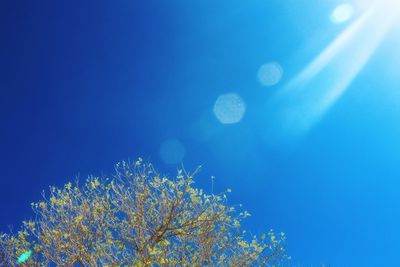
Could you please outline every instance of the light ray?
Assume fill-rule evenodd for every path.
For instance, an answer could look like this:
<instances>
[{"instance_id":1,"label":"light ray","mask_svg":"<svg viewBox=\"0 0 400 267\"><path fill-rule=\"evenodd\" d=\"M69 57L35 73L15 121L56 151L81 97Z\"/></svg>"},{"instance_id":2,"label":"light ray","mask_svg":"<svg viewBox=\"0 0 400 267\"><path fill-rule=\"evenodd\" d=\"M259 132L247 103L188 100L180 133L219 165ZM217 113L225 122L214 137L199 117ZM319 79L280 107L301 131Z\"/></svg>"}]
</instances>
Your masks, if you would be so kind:
<instances>
[{"instance_id":1,"label":"light ray","mask_svg":"<svg viewBox=\"0 0 400 267\"><path fill-rule=\"evenodd\" d=\"M354 79L360 72L381 42L387 32L393 24L396 19L397 12L389 12L375 6L368 10L356 20L341 34L313 61L268 102L268 119L274 118L268 124L268 133L273 135L274 141L300 136L306 133L319 121L346 90Z\"/></svg>"}]
</instances>

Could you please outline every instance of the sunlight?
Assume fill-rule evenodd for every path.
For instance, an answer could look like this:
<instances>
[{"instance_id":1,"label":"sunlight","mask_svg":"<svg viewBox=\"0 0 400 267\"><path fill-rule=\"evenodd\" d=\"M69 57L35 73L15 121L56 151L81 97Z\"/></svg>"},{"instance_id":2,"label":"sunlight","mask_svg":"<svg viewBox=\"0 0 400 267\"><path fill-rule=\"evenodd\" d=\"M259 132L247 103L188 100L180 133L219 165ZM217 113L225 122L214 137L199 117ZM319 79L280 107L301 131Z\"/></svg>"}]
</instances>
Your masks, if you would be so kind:
<instances>
[{"instance_id":1,"label":"sunlight","mask_svg":"<svg viewBox=\"0 0 400 267\"><path fill-rule=\"evenodd\" d=\"M372 8L380 8L385 9L390 12L395 11L396 11L397 8L397 13L399 13L398 8L399 10L400 5L400 1L398 0L355 0L355 2L359 9L366 10Z\"/></svg>"},{"instance_id":2,"label":"sunlight","mask_svg":"<svg viewBox=\"0 0 400 267\"><path fill-rule=\"evenodd\" d=\"M335 8L331 15L331 20L332 22L337 24L342 23L347 21L353 16L354 10L353 6L350 4L342 4Z\"/></svg>"},{"instance_id":3,"label":"sunlight","mask_svg":"<svg viewBox=\"0 0 400 267\"><path fill-rule=\"evenodd\" d=\"M269 122L269 129L273 129L274 138L284 139L305 134L310 129L320 120L345 91L360 72L368 61L385 36L397 18L398 8L391 12L380 4L379 6L373 5L351 24L318 56L303 70L280 91L273 96L268 103L268 117L276 117L276 122Z\"/></svg>"}]
</instances>

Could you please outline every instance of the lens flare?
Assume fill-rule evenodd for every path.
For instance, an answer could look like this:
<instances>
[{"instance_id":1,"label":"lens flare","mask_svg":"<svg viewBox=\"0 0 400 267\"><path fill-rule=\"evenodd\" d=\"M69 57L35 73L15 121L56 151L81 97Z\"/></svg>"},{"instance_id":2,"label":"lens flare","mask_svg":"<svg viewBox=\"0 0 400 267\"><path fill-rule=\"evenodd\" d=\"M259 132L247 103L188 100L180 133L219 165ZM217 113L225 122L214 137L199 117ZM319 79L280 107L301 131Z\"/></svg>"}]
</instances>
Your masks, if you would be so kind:
<instances>
[{"instance_id":1,"label":"lens flare","mask_svg":"<svg viewBox=\"0 0 400 267\"><path fill-rule=\"evenodd\" d=\"M324 50L293 79L272 97L268 101L266 109L266 131L269 138L274 141L290 142L295 137L301 136L308 132L315 124L319 122L328 111L350 86L353 81L362 70L383 40L398 18L399 10L395 9L390 12L381 4L379 8L370 8L352 23Z\"/></svg>"},{"instance_id":2,"label":"lens flare","mask_svg":"<svg viewBox=\"0 0 400 267\"><path fill-rule=\"evenodd\" d=\"M220 95L215 102L213 110L216 117L222 124L232 124L240 122L245 114L246 108L245 102L243 100L238 94L234 93L227 93L229 94Z\"/></svg>"},{"instance_id":3,"label":"lens flare","mask_svg":"<svg viewBox=\"0 0 400 267\"><path fill-rule=\"evenodd\" d=\"M176 164L181 163L184 157L185 153L185 148L184 146L179 140L175 139L169 139L165 141L161 144L160 151L160 156L164 163L169 164Z\"/></svg>"},{"instance_id":4,"label":"lens flare","mask_svg":"<svg viewBox=\"0 0 400 267\"><path fill-rule=\"evenodd\" d=\"M332 13L330 18L333 23L338 24L343 23L351 19L354 13L354 9L352 5L350 4L342 4L338 6L337 6Z\"/></svg>"},{"instance_id":5,"label":"lens flare","mask_svg":"<svg viewBox=\"0 0 400 267\"><path fill-rule=\"evenodd\" d=\"M271 62L263 65L259 68L257 76L260 83L264 86L273 86L279 83L283 75L283 69L279 63L275 62Z\"/></svg>"},{"instance_id":6,"label":"lens flare","mask_svg":"<svg viewBox=\"0 0 400 267\"><path fill-rule=\"evenodd\" d=\"M27 251L25 252L18 257L17 262L20 263L24 263L31 257L32 253L32 251Z\"/></svg>"}]
</instances>

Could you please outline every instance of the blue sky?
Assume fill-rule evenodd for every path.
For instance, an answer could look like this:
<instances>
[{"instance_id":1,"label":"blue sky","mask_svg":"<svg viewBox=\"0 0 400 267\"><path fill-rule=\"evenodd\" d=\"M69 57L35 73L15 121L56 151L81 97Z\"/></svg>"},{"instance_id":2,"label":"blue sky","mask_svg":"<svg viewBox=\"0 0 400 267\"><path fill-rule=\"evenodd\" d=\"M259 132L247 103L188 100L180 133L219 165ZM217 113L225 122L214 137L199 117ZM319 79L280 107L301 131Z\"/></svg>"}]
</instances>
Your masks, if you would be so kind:
<instances>
[{"instance_id":1,"label":"blue sky","mask_svg":"<svg viewBox=\"0 0 400 267\"><path fill-rule=\"evenodd\" d=\"M286 232L293 265L314 266L325 263L335 266L399 266L400 202L398 198L400 154L400 79L398 73L400 62L400 21L394 19L395 1L380 1L380 5L366 7L367 0L351 1L204 0L90 1L4 1L0 2L0 112L1 120L0 143L0 229L5 229L31 216L30 203L39 199L41 191L52 185L61 185L77 176L110 174L116 161L140 156L154 163L159 170L172 175L181 160L188 170L204 164L196 185L209 191L211 187L211 175L215 176L214 191L232 188L231 203L242 203L252 215L244 226L256 234L271 229Z\"/></svg>"}]
</instances>

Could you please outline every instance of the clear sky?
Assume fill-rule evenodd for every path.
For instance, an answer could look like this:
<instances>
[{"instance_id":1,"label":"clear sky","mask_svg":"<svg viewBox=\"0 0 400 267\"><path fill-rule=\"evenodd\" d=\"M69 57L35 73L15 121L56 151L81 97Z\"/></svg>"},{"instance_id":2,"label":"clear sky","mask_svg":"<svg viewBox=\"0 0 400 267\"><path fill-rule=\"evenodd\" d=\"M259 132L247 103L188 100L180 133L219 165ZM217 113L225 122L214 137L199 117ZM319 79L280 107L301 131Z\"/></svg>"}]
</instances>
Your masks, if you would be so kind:
<instances>
[{"instance_id":1,"label":"clear sky","mask_svg":"<svg viewBox=\"0 0 400 267\"><path fill-rule=\"evenodd\" d=\"M242 203L252 215L244 226L255 234L272 229L287 233L293 266L317 266L322 263L338 266L399 266L400 182L400 24L395 1L388 0L369 5L368 1L239 0L53 1L28 1L2 0L0 6L0 230L31 217L30 203L40 199L40 193L51 185L61 185L77 176L110 174L116 161L140 156L154 163L158 170L172 175L181 162L190 170L203 163L203 169L197 179L197 185L209 191L211 187L211 175L215 176L214 191L232 188L231 204Z\"/></svg>"}]
</instances>

